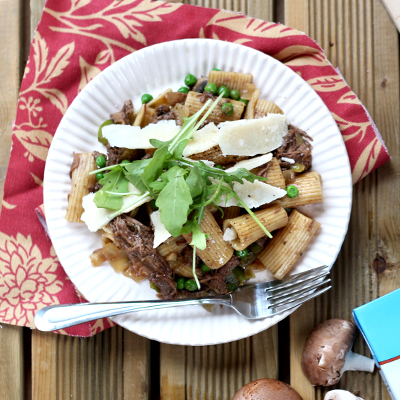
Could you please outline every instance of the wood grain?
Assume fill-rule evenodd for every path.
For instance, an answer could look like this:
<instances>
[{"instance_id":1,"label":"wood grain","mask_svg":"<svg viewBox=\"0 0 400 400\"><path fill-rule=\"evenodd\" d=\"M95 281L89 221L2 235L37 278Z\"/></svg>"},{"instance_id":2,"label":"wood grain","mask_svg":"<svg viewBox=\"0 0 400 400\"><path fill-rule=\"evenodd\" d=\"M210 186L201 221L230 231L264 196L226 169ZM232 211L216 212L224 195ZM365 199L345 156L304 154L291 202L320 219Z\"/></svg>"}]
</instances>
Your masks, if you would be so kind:
<instances>
[{"instance_id":1,"label":"wood grain","mask_svg":"<svg viewBox=\"0 0 400 400\"><path fill-rule=\"evenodd\" d=\"M15 117L18 96L21 59L20 55L21 29L20 19L21 11L21 1L0 1L0 35L2 42L2 56L0 60L0 141L0 203L3 197L3 189L9 156L11 141L12 122ZM23 327L2 324L0 330L0 384L1 398L5 400L22 400L24 396L24 380Z\"/></svg>"},{"instance_id":2,"label":"wood grain","mask_svg":"<svg viewBox=\"0 0 400 400\"><path fill-rule=\"evenodd\" d=\"M396 0L382 0L382 1L398 30L400 33L400 3Z\"/></svg>"}]
</instances>

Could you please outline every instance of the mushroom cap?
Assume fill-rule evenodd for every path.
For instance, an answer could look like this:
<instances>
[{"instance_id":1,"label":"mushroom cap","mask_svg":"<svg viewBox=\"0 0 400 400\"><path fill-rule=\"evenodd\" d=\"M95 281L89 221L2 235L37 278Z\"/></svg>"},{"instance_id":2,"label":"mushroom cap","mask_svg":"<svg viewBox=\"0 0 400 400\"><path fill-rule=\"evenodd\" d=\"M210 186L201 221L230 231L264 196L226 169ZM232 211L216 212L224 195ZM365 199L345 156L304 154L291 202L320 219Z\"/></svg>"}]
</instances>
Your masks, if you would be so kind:
<instances>
[{"instance_id":1,"label":"mushroom cap","mask_svg":"<svg viewBox=\"0 0 400 400\"><path fill-rule=\"evenodd\" d=\"M352 393L344 390L343 390L338 389L327 392L324 398L324 400L363 400L362 398L358 397Z\"/></svg>"},{"instance_id":2,"label":"mushroom cap","mask_svg":"<svg viewBox=\"0 0 400 400\"><path fill-rule=\"evenodd\" d=\"M242 387L234 396L231 400L302 400L301 396L289 385L278 380L272 379L259 379L251 382Z\"/></svg>"},{"instance_id":3,"label":"mushroom cap","mask_svg":"<svg viewBox=\"0 0 400 400\"><path fill-rule=\"evenodd\" d=\"M328 386L336 384L341 378L341 370L344 365L347 354L351 348L353 343L355 332L355 326L350 321L339 319L330 319L316 326L310 334L306 342L303 352L301 363L303 372L313 385L317 385Z\"/></svg>"}]
</instances>

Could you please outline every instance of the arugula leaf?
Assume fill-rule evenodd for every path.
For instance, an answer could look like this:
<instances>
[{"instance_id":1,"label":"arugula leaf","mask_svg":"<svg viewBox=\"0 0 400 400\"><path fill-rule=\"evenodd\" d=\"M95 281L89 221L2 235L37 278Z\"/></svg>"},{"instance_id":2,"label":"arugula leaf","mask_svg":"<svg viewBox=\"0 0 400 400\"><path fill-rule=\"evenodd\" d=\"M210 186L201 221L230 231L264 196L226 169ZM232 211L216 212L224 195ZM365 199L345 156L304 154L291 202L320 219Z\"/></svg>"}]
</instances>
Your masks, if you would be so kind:
<instances>
[{"instance_id":1,"label":"arugula leaf","mask_svg":"<svg viewBox=\"0 0 400 400\"><path fill-rule=\"evenodd\" d=\"M192 233L192 240L190 244L191 245L195 246L201 250L203 250L207 247L206 240L206 234L203 233L200 228L200 224L198 222L196 217L193 217L192 219L187 222L182 230L182 234L183 233L189 234Z\"/></svg>"},{"instance_id":2,"label":"arugula leaf","mask_svg":"<svg viewBox=\"0 0 400 400\"><path fill-rule=\"evenodd\" d=\"M159 148L163 147L164 146L169 144L168 142L164 142L157 139L150 139L149 141L151 145L158 149Z\"/></svg>"},{"instance_id":3,"label":"arugula leaf","mask_svg":"<svg viewBox=\"0 0 400 400\"><path fill-rule=\"evenodd\" d=\"M103 187L95 194L94 201L98 208L104 208L112 210L118 210L122 207L123 203L123 197L107 193L105 192L124 193L128 191L128 181L125 177L122 168L115 168L110 172L106 174L99 182Z\"/></svg>"},{"instance_id":4,"label":"arugula leaf","mask_svg":"<svg viewBox=\"0 0 400 400\"><path fill-rule=\"evenodd\" d=\"M157 198L156 205L159 208L161 220L168 232L173 236L179 236L182 230L182 226L186 223L189 210L189 207L193 202L189 187L188 187L183 176L182 169L178 168L174 170L174 174L170 173L168 176L168 183L162 190Z\"/></svg>"},{"instance_id":5,"label":"arugula leaf","mask_svg":"<svg viewBox=\"0 0 400 400\"><path fill-rule=\"evenodd\" d=\"M197 166L195 166L190 172L186 180L186 182L190 190L192 197L194 198L201 194L205 188L206 184L205 180Z\"/></svg>"},{"instance_id":6,"label":"arugula leaf","mask_svg":"<svg viewBox=\"0 0 400 400\"><path fill-rule=\"evenodd\" d=\"M144 169L142 175L141 173L141 178L144 184L153 195L153 192L149 184L156 181L161 174L163 170L163 165L166 159L167 159L172 155L168 152L168 148L165 146L156 150L148 165Z\"/></svg>"},{"instance_id":7,"label":"arugula leaf","mask_svg":"<svg viewBox=\"0 0 400 400\"><path fill-rule=\"evenodd\" d=\"M142 193L148 190L146 186L143 182L141 176L144 170L144 168L148 166L151 160L152 159L146 159L144 160L140 160L134 161L130 164L124 164L123 167L125 173L125 177Z\"/></svg>"}]
</instances>

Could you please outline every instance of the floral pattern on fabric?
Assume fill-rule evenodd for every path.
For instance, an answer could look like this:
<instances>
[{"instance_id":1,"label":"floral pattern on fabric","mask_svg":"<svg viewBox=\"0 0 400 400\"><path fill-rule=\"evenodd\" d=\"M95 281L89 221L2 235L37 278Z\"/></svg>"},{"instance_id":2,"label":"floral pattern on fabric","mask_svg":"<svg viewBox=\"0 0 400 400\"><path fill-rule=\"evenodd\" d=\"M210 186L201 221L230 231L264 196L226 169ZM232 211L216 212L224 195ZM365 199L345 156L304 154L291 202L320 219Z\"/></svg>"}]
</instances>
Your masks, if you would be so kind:
<instances>
[{"instance_id":1,"label":"floral pattern on fabric","mask_svg":"<svg viewBox=\"0 0 400 400\"><path fill-rule=\"evenodd\" d=\"M355 183L389 159L387 151L374 124L358 99L339 74L326 59L324 52L317 43L303 33L280 24L267 22L221 10L150 0L47 0L42 18L31 46L30 55L23 78L12 140L12 149L6 182L0 222L0 318L1 322L33 327L34 312L49 304L84 302L63 270L36 215L35 208L44 219L43 211L40 207L43 201L43 177L46 158L53 136L62 117L73 100L89 81L114 62L141 48L162 42L187 38L207 38L232 42L254 48L276 58L301 76L320 96L330 110L342 134L349 156ZM65 335L91 336L113 325L107 318L59 331Z\"/></svg>"}]
</instances>

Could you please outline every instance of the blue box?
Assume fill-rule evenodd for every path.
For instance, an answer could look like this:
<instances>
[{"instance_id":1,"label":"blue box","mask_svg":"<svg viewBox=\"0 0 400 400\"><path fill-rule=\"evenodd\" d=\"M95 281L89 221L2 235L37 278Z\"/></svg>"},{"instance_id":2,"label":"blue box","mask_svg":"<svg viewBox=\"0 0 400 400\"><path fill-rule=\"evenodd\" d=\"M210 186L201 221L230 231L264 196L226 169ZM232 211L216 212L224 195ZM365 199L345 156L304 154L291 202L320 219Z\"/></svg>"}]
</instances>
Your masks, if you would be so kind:
<instances>
[{"instance_id":1,"label":"blue box","mask_svg":"<svg viewBox=\"0 0 400 400\"><path fill-rule=\"evenodd\" d=\"M368 345L372 355L383 379L393 400L400 400L400 289L399 289L353 310L353 314L354 320Z\"/></svg>"}]
</instances>

